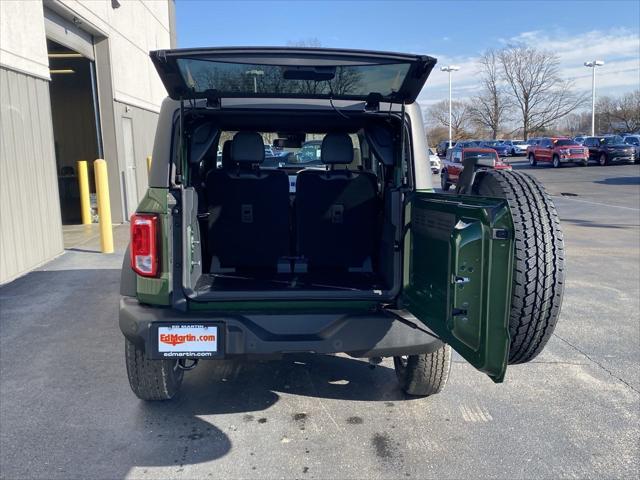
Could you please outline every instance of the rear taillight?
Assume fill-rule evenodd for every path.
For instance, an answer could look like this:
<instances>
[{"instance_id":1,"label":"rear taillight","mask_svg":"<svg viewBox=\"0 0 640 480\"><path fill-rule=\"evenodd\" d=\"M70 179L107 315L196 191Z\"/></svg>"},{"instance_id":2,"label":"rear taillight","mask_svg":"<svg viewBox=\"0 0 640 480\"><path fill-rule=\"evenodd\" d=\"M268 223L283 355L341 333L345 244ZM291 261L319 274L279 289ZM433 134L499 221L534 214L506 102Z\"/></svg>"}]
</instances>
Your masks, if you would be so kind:
<instances>
[{"instance_id":1,"label":"rear taillight","mask_svg":"<svg viewBox=\"0 0 640 480\"><path fill-rule=\"evenodd\" d=\"M152 214L134 214L131 218L131 238L130 251L131 267L137 274L147 277L154 277L158 274L159 254L157 246L158 241L157 236L158 215Z\"/></svg>"}]
</instances>

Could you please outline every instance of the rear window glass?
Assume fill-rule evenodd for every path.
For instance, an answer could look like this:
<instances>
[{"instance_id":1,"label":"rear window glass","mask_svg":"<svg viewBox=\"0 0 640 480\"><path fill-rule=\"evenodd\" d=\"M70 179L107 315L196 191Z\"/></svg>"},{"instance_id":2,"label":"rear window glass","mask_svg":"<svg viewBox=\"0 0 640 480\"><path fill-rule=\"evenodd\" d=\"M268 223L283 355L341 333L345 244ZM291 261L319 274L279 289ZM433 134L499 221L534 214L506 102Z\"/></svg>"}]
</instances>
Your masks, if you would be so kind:
<instances>
[{"instance_id":1,"label":"rear window glass","mask_svg":"<svg viewBox=\"0 0 640 480\"><path fill-rule=\"evenodd\" d=\"M622 139L622 137L616 135L616 136L605 137L601 139L601 143L605 145L609 145L616 144L624 143Z\"/></svg>"},{"instance_id":2,"label":"rear window glass","mask_svg":"<svg viewBox=\"0 0 640 480\"><path fill-rule=\"evenodd\" d=\"M410 67L409 63L374 65L318 67L319 72L326 73L327 80L308 80L292 79L296 74L295 67L285 66L218 62L198 59L181 58L176 61L186 84L196 92L200 93L210 90L217 90L222 96L245 96L258 95L275 96L279 95L312 97L345 96L365 96L371 93L378 93L386 97L399 90Z\"/></svg>"}]
</instances>

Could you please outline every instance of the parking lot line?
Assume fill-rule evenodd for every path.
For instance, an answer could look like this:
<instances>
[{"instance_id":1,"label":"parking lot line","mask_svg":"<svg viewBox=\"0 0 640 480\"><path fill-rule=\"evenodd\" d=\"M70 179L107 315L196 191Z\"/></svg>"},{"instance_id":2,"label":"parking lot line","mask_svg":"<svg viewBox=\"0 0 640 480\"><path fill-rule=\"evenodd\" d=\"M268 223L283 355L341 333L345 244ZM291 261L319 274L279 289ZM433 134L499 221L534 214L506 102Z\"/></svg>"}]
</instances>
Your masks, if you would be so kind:
<instances>
[{"instance_id":1,"label":"parking lot line","mask_svg":"<svg viewBox=\"0 0 640 480\"><path fill-rule=\"evenodd\" d=\"M622 209L636 211L640 211L640 209L638 208L629 207L609 204L604 203L578 199L565 197L560 195L554 195L554 197L559 197L565 200L583 203L602 206Z\"/></svg>"}]
</instances>

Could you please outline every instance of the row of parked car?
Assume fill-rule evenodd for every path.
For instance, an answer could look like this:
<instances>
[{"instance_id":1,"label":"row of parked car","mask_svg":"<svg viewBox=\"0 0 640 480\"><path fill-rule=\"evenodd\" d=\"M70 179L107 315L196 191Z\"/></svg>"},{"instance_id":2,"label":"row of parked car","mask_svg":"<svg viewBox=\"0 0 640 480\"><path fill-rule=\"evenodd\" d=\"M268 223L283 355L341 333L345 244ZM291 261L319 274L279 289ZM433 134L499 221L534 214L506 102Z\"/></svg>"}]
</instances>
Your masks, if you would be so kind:
<instances>
[{"instance_id":1,"label":"row of parked car","mask_svg":"<svg viewBox=\"0 0 640 480\"><path fill-rule=\"evenodd\" d=\"M565 137L547 137L531 138L524 144L524 153L528 158L530 165L549 164L556 168L568 162L586 167L592 160L603 166L615 162L640 162L640 135L604 135L595 137L583 137L576 139ZM452 185L456 185L463 169L464 160L470 157L475 157L480 168L511 169L510 165L503 158L513 155L514 142L520 141L505 140L507 141L459 141L451 148L446 148L446 154L441 163L435 150L430 152L430 164L433 174L440 173L441 187L446 192ZM523 144L518 143L519 150Z\"/></svg>"},{"instance_id":2,"label":"row of parked car","mask_svg":"<svg viewBox=\"0 0 640 480\"><path fill-rule=\"evenodd\" d=\"M453 143L453 147L472 148L490 148L496 150L499 156L505 157L510 156L526 155L526 150L528 145L526 141L522 140L466 140ZM449 149L449 141L442 141L436 146L436 151L439 156L444 157Z\"/></svg>"},{"instance_id":3,"label":"row of parked car","mask_svg":"<svg viewBox=\"0 0 640 480\"><path fill-rule=\"evenodd\" d=\"M591 160L603 166L616 162L633 162L638 163L640 159L640 134L626 134L624 135L580 136L572 138L556 136L531 138L526 141L520 140L468 140L456 142L453 148L448 148L448 141L439 142L436 150L438 155L449 158L453 150L457 149L480 148L489 148L495 150L499 157L505 157L521 155L526 156L532 166L545 163L557 168L568 163L587 166Z\"/></svg>"},{"instance_id":4,"label":"row of parked car","mask_svg":"<svg viewBox=\"0 0 640 480\"><path fill-rule=\"evenodd\" d=\"M541 163L547 163L557 168L566 163L571 163L583 166L587 166L591 160L603 166L613 163L625 162L638 163L640 159L640 135L603 135L601 136L584 136L572 138L562 137L546 137L530 139L527 154L530 165L535 166Z\"/></svg>"}]
</instances>

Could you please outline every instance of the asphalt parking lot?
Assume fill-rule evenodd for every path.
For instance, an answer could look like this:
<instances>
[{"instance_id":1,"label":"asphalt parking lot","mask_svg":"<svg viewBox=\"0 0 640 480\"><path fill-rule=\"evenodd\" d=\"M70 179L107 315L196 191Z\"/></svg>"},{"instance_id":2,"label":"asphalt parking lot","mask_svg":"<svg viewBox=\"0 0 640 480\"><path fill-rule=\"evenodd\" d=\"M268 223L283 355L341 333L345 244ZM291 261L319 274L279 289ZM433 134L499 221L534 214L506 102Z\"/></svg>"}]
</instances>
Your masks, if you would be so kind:
<instances>
[{"instance_id":1,"label":"asphalt parking lot","mask_svg":"<svg viewBox=\"0 0 640 480\"><path fill-rule=\"evenodd\" d=\"M397 386L391 360L371 370L366 362L341 356L294 355L273 363L202 365L187 374L181 396L168 404L144 404L130 392L123 362L123 340L117 326L118 287L122 248L115 255L101 256L92 244L69 251L44 267L0 288L0 478L25 478L447 478L480 477L517 478L637 478L640 471L640 165L626 165L530 169L521 159L512 163L538 177L553 196L563 222L567 251L567 284L560 322L545 351L530 364L510 367L504 384L496 385L457 357L445 392L429 399L406 399Z\"/></svg>"}]
</instances>

